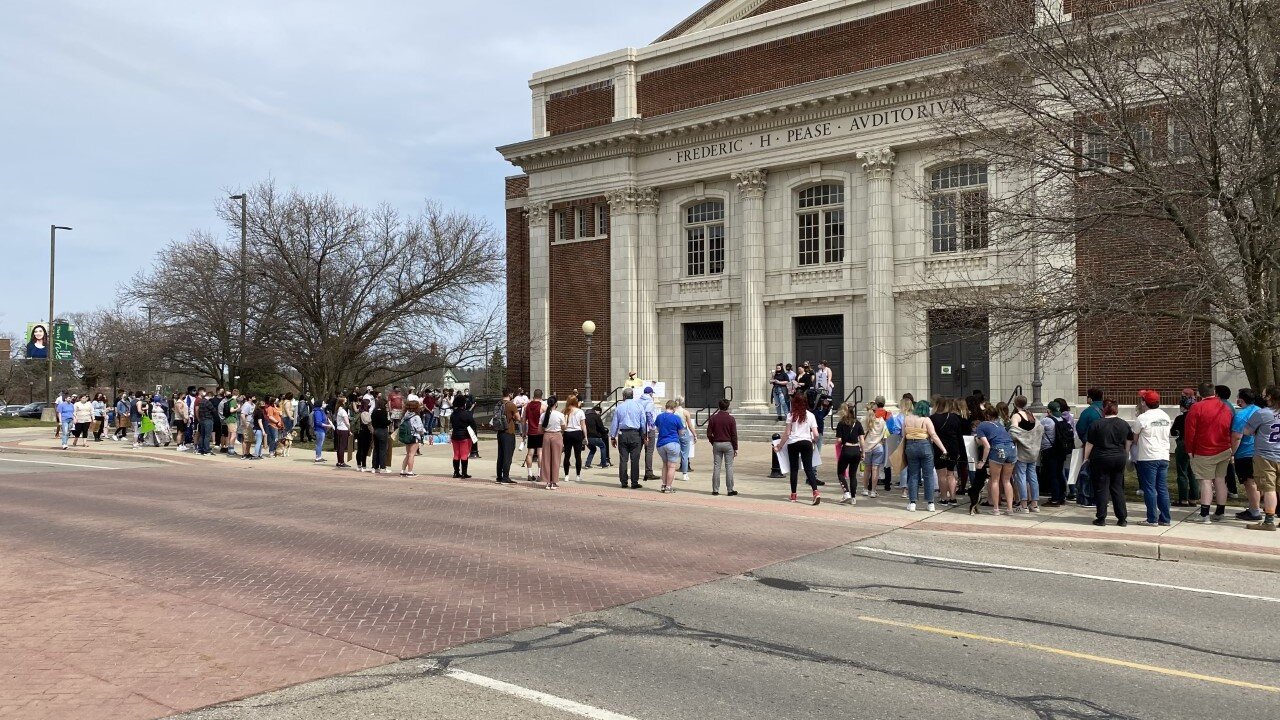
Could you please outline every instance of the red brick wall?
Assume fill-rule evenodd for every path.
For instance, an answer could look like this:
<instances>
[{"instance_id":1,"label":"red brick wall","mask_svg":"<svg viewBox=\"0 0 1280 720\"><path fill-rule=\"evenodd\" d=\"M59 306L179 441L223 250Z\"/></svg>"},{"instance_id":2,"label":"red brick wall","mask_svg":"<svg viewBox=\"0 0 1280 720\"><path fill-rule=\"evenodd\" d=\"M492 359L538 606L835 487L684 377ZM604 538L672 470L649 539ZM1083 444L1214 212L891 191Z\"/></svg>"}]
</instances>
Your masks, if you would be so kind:
<instances>
[{"instance_id":1,"label":"red brick wall","mask_svg":"<svg viewBox=\"0 0 1280 720\"><path fill-rule=\"evenodd\" d=\"M554 135L611 123L615 114L613 81L604 81L585 86L555 93L549 97L546 106L546 120L548 133Z\"/></svg>"},{"instance_id":2,"label":"red brick wall","mask_svg":"<svg viewBox=\"0 0 1280 720\"><path fill-rule=\"evenodd\" d=\"M1084 395L1089 387L1099 387L1123 404L1134 404L1139 389L1154 388L1167 397L1177 397L1177 391L1212 378L1211 344L1208 325L1171 318L1147 317L1104 312L1080 318L1077 341L1079 394ZM1185 246L1171 225L1153 218L1105 218L1098 218L1081 227L1077 235L1076 268L1090 286L1124 288L1129 278L1138 283L1154 275L1171 282L1186 266L1178 249ZM1125 305L1140 310L1144 302L1153 308L1172 308L1189 302L1185 294L1163 291L1144 294L1140 300L1126 296ZM1121 195L1104 176L1084 177L1079 193L1100 193L1116 199Z\"/></svg>"},{"instance_id":3,"label":"red brick wall","mask_svg":"<svg viewBox=\"0 0 1280 720\"><path fill-rule=\"evenodd\" d=\"M550 365L551 391L563 400L573 388L585 392L586 364L585 360L586 344L582 329L583 322L590 320L597 324L592 349L593 398L599 401L601 392L608 392L610 359L610 239L552 244L550 250L551 283L550 312L551 340Z\"/></svg>"},{"instance_id":4,"label":"red brick wall","mask_svg":"<svg viewBox=\"0 0 1280 720\"><path fill-rule=\"evenodd\" d=\"M986 38L978 12L984 4L979 0L937 0L813 31L644 74L636 87L641 116L651 117L690 108L978 45Z\"/></svg>"},{"instance_id":5,"label":"red brick wall","mask_svg":"<svg viewBox=\"0 0 1280 720\"><path fill-rule=\"evenodd\" d=\"M529 388L529 320L528 225L523 209L506 210L507 348L507 383L513 388L520 387ZM505 192L508 200L527 196L528 176L507 178Z\"/></svg>"}]
</instances>

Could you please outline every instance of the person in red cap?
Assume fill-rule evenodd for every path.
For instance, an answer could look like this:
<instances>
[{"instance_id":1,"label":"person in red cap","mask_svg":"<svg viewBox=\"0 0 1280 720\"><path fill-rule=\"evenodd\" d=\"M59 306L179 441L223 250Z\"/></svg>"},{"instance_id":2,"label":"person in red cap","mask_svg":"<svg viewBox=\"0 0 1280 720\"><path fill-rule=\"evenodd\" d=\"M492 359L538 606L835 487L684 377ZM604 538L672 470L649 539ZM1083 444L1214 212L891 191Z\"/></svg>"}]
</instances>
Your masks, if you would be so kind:
<instances>
[{"instance_id":1,"label":"person in red cap","mask_svg":"<svg viewBox=\"0 0 1280 720\"><path fill-rule=\"evenodd\" d=\"M1210 510L1216 493L1218 508L1216 515L1220 520L1225 512L1225 502L1227 498L1226 476L1232 453L1231 429L1234 416L1233 410L1216 396L1215 387L1211 382L1200 385L1199 392L1202 399L1195 404L1188 413L1185 425L1185 443L1195 476L1200 480L1200 523L1211 524Z\"/></svg>"},{"instance_id":2,"label":"person in red cap","mask_svg":"<svg viewBox=\"0 0 1280 720\"><path fill-rule=\"evenodd\" d=\"M1136 468L1146 509L1146 520L1140 524L1148 526L1171 526L1171 514L1168 478L1172 423L1166 412L1160 409L1160 394L1153 390L1145 389L1139 391L1136 443L1137 447Z\"/></svg>"}]
</instances>

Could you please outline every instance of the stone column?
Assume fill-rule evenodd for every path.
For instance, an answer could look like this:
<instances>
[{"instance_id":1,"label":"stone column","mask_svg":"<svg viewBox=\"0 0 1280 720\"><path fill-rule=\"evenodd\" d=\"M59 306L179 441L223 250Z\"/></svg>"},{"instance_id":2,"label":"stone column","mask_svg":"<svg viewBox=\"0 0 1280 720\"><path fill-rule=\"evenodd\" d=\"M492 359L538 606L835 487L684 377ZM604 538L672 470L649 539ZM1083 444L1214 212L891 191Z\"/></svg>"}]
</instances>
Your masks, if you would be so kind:
<instances>
[{"instance_id":1,"label":"stone column","mask_svg":"<svg viewBox=\"0 0 1280 720\"><path fill-rule=\"evenodd\" d=\"M638 262L639 190L634 187L625 187L609 191L606 196L610 206L611 223L609 272L611 280L610 299L611 364L609 388L605 392L622 385L631 369L639 370L637 352L637 313L639 301L637 283Z\"/></svg>"},{"instance_id":2,"label":"stone column","mask_svg":"<svg viewBox=\"0 0 1280 720\"><path fill-rule=\"evenodd\" d=\"M549 299L549 202L530 202L526 208L529 226L529 328L530 378L531 390L537 388L549 391L549 348L550 344Z\"/></svg>"},{"instance_id":3,"label":"stone column","mask_svg":"<svg viewBox=\"0 0 1280 720\"><path fill-rule=\"evenodd\" d=\"M627 61L615 66L613 75L614 91L615 95L614 102L615 111L613 121L619 121L639 117L637 101L637 82L635 61L633 49Z\"/></svg>"},{"instance_id":4,"label":"stone column","mask_svg":"<svg viewBox=\"0 0 1280 720\"><path fill-rule=\"evenodd\" d=\"M658 253L659 249L658 232L659 191L654 188L637 188L638 225L637 264L635 274L637 284L636 331L636 351L635 368L642 378L669 381L671 378L659 378L657 318L658 282Z\"/></svg>"},{"instance_id":5,"label":"stone column","mask_svg":"<svg viewBox=\"0 0 1280 720\"><path fill-rule=\"evenodd\" d=\"M767 172L761 168L733 173L731 177L737 184L742 207L741 274L742 287L740 313L740 352L733 353L729 365L738 367L736 375L739 387L734 387L738 405L749 411L765 411L770 402L769 378L770 368L766 354L766 337L764 320L765 260L764 201L767 183Z\"/></svg>"},{"instance_id":6,"label":"stone column","mask_svg":"<svg viewBox=\"0 0 1280 720\"><path fill-rule=\"evenodd\" d=\"M867 178L868 233L867 262L867 333L872 351L872 385L867 390L867 396L883 395L889 403L895 403L897 399L895 375L896 334L894 288L894 236L892 194L892 176L896 162L894 152L888 148L880 148L857 153Z\"/></svg>"}]
</instances>

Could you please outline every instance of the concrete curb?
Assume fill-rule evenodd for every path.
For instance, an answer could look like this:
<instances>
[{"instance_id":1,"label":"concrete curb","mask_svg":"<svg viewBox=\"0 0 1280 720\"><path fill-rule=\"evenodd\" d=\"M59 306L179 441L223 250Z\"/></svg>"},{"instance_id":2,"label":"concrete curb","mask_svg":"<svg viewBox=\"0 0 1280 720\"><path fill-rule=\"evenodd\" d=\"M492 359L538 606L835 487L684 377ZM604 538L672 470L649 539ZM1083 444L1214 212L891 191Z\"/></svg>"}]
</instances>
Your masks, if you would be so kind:
<instances>
[{"instance_id":1,"label":"concrete curb","mask_svg":"<svg viewBox=\"0 0 1280 720\"><path fill-rule=\"evenodd\" d=\"M1105 539L983 533L946 530L930 530L926 528L909 528L913 532L932 532L942 535L962 535L967 537L1005 540L1063 550L1086 552L1171 562L1185 562L1267 572L1280 572L1280 556L1261 553L1251 553L1218 548L1198 547L1165 543Z\"/></svg>"}]
</instances>

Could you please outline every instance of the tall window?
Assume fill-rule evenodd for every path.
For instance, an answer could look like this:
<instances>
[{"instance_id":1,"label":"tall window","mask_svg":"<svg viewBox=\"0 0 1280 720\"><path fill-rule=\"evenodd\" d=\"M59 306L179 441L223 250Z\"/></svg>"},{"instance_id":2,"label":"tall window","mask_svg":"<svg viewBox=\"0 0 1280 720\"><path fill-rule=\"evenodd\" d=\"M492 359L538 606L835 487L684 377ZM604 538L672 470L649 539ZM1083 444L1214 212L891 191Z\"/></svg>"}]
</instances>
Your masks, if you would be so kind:
<instances>
[{"instance_id":1,"label":"tall window","mask_svg":"<svg viewBox=\"0 0 1280 720\"><path fill-rule=\"evenodd\" d=\"M1105 132L1099 129L1085 132L1083 139L1083 152L1086 168L1094 169L1109 165L1111 161L1111 145L1110 140Z\"/></svg>"},{"instance_id":2,"label":"tall window","mask_svg":"<svg viewBox=\"0 0 1280 720\"><path fill-rule=\"evenodd\" d=\"M722 273L725 265L724 202L717 200L710 200L686 208L687 276L699 276Z\"/></svg>"},{"instance_id":3,"label":"tall window","mask_svg":"<svg viewBox=\"0 0 1280 720\"><path fill-rule=\"evenodd\" d=\"M594 236L589 232L590 208L588 207L579 206L574 209L574 213L576 217L577 231L576 237L581 238L588 238Z\"/></svg>"},{"instance_id":4,"label":"tall window","mask_svg":"<svg viewBox=\"0 0 1280 720\"><path fill-rule=\"evenodd\" d=\"M931 175L932 246L935 253L982 249L988 247L988 170L984 163L962 163L937 170Z\"/></svg>"},{"instance_id":5,"label":"tall window","mask_svg":"<svg viewBox=\"0 0 1280 720\"><path fill-rule=\"evenodd\" d=\"M596 234L599 236L604 236L609 234L610 225L609 224L609 208L607 203L602 203L595 206L596 220Z\"/></svg>"},{"instance_id":6,"label":"tall window","mask_svg":"<svg viewBox=\"0 0 1280 720\"><path fill-rule=\"evenodd\" d=\"M825 184L802 190L798 196L797 230L798 246L798 265L803 266L843 262L845 251L844 186L837 184Z\"/></svg>"}]
</instances>

